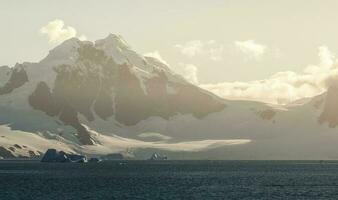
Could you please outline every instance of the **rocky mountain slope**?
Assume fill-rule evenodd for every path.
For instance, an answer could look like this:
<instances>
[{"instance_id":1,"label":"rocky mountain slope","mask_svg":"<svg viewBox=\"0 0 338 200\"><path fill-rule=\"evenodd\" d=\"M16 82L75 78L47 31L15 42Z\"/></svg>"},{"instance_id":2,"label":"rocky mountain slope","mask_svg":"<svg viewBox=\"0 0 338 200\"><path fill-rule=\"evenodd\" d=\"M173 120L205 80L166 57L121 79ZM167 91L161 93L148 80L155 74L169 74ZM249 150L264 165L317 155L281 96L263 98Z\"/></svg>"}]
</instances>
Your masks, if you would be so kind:
<instances>
[{"instance_id":1,"label":"rocky mountain slope","mask_svg":"<svg viewBox=\"0 0 338 200\"><path fill-rule=\"evenodd\" d=\"M336 158L335 152L338 136L336 129L338 122L338 87L330 87L328 92L313 98L281 107L272 106L257 102L224 100L188 82L171 70L169 66L152 57L145 57L137 53L119 36L110 34L109 36L96 42L82 41L75 38L66 41L52 50L47 57L37 63L21 63L11 68L4 66L0 68L0 157L16 157L20 156L31 157L38 156L48 148L55 148L71 152L78 152L90 155L97 155L122 152L131 156L142 155L137 152L163 151L175 158L256 159L295 159Z\"/></svg>"}]
</instances>

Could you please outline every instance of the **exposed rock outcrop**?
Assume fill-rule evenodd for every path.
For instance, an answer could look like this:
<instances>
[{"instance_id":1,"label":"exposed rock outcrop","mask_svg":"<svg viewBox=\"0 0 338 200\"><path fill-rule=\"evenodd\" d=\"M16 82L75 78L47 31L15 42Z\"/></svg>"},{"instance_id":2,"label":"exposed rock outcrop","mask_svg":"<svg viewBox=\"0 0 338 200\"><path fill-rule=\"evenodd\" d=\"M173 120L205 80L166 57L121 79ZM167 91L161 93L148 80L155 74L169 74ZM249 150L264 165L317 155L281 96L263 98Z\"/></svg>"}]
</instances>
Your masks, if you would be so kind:
<instances>
[{"instance_id":1,"label":"exposed rock outcrop","mask_svg":"<svg viewBox=\"0 0 338 200\"><path fill-rule=\"evenodd\" d=\"M21 65L16 65L12 70L10 78L4 86L0 87L0 95L2 95L10 93L15 89L20 87L23 85L27 82L28 82L28 77L26 72L23 66Z\"/></svg>"},{"instance_id":2,"label":"exposed rock outcrop","mask_svg":"<svg viewBox=\"0 0 338 200\"><path fill-rule=\"evenodd\" d=\"M78 46L74 47L76 56L74 63L57 65L52 69L56 75L54 84L49 85L43 81L39 82L32 93L29 97L29 103L33 108L45 112L48 116L57 117L66 125L74 127L77 131L77 137L80 143L86 145L90 145L94 144L89 132L81 123L78 116L82 114L89 123L99 118L105 121L109 119L127 126L135 125L141 121L153 117L160 117L167 120L173 116L181 114L191 114L197 118L201 118L206 116L211 113L220 111L225 108L225 104L223 100L186 81L181 77L171 72L169 68L163 64L151 65L146 59L141 57L134 52L134 57L129 61L128 55L121 54L127 62L118 64L113 56L106 55L104 50L97 48L94 44L75 41ZM109 46L112 38L115 41L116 37L109 36L107 42L106 48L114 48L114 46ZM133 65L132 59L139 60L143 62L137 62L137 66Z\"/></svg>"},{"instance_id":3,"label":"exposed rock outcrop","mask_svg":"<svg viewBox=\"0 0 338 200\"><path fill-rule=\"evenodd\" d=\"M259 111L258 113L261 118L265 120L269 120L273 119L276 114L276 111L271 109L265 109L267 110Z\"/></svg>"},{"instance_id":4,"label":"exposed rock outcrop","mask_svg":"<svg viewBox=\"0 0 338 200\"><path fill-rule=\"evenodd\" d=\"M333 128L337 126L338 124L338 86L330 86L328 90L325 97L325 102L323 110L320 116L319 117L319 123L323 123L327 122L329 126L329 127Z\"/></svg>"},{"instance_id":5,"label":"exposed rock outcrop","mask_svg":"<svg viewBox=\"0 0 338 200\"><path fill-rule=\"evenodd\" d=\"M1 146L0 147L0 157L5 158L15 158L15 155L9 150L8 150L5 148Z\"/></svg>"}]
</instances>

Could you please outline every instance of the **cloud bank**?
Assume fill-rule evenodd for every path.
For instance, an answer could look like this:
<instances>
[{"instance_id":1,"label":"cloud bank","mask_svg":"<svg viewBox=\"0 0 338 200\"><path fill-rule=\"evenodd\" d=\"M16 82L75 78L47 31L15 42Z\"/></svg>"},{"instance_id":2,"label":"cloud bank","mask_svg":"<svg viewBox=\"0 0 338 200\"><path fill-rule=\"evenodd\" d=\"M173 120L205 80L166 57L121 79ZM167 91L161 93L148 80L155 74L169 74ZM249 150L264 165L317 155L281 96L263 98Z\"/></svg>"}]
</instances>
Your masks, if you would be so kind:
<instances>
[{"instance_id":1,"label":"cloud bank","mask_svg":"<svg viewBox=\"0 0 338 200\"><path fill-rule=\"evenodd\" d=\"M180 74L188 81L193 84L198 84L198 69L195 65L191 64L179 63L180 68L181 66Z\"/></svg>"},{"instance_id":2,"label":"cloud bank","mask_svg":"<svg viewBox=\"0 0 338 200\"><path fill-rule=\"evenodd\" d=\"M183 44L177 44L173 46L178 49L180 53L190 58L201 55L205 56L211 60L215 61L219 61L222 60L222 55L224 50L224 46L216 43L214 40L211 40L204 42L200 40L192 40L194 41L190 41Z\"/></svg>"},{"instance_id":3,"label":"cloud bank","mask_svg":"<svg viewBox=\"0 0 338 200\"><path fill-rule=\"evenodd\" d=\"M258 60L264 55L267 49L268 48L264 45L256 43L254 40L249 40L245 41L235 41L234 43L238 50L245 55L247 59L251 59Z\"/></svg>"},{"instance_id":4,"label":"cloud bank","mask_svg":"<svg viewBox=\"0 0 338 200\"><path fill-rule=\"evenodd\" d=\"M318 64L313 65L309 65L303 68L302 72L286 71L278 72L265 79L246 82L239 81L233 82L208 83L204 84L199 83L198 76L199 71L196 65L189 63L178 63L178 67L176 68L176 72L184 77L188 81L193 84L195 84L223 98L237 100L247 100L264 102L274 104L287 104L293 101L303 98L312 97L326 91L329 86L334 84L338 86L338 62L334 53L329 50L327 46L320 46L318 49ZM252 39L247 41L241 42L237 41L238 48L242 48L244 53L252 59L259 59L266 51L267 47L263 45L255 43ZM182 53L192 57L202 54L204 45L201 41L193 41L176 47L181 49ZM166 63L157 51L144 55L154 57Z\"/></svg>"},{"instance_id":5,"label":"cloud bank","mask_svg":"<svg viewBox=\"0 0 338 200\"><path fill-rule=\"evenodd\" d=\"M161 62L167 65L168 67L169 65L162 57L158 51L153 51L155 52L149 52L144 54L143 56L147 57L151 57L155 58Z\"/></svg>"},{"instance_id":6,"label":"cloud bank","mask_svg":"<svg viewBox=\"0 0 338 200\"><path fill-rule=\"evenodd\" d=\"M278 72L266 79L247 82L224 82L213 84L206 84L200 85L201 87L227 99L238 99L260 101L277 104L285 104L301 98L312 97L325 91L330 85L338 82L338 66L334 54L325 46L320 46L318 49L319 64L315 65L311 65L304 68L302 73L298 73L291 71Z\"/></svg>"},{"instance_id":7,"label":"cloud bank","mask_svg":"<svg viewBox=\"0 0 338 200\"><path fill-rule=\"evenodd\" d=\"M45 34L48 36L49 43L54 44L58 44L66 40L77 36L77 32L76 29L70 26L65 26L65 22L59 19L57 19L49 22L48 23L48 24L44 26L40 29L40 33ZM78 37L81 40L86 40L86 36L82 35Z\"/></svg>"}]
</instances>

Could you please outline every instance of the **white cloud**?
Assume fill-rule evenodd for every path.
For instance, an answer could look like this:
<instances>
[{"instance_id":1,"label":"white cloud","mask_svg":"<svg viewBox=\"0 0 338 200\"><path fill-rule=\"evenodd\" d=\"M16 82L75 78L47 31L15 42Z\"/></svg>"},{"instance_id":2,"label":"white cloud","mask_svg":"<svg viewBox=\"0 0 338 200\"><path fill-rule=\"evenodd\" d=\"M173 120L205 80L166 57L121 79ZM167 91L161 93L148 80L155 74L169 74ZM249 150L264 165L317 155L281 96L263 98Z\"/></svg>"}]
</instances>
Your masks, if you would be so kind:
<instances>
[{"instance_id":1,"label":"white cloud","mask_svg":"<svg viewBox=\"0 0 338 200\"><path fill-rule=\"evenodd\" d=\"M54 44L58 44L64 41L73 37L76 37L77 33L76 29L70 26L65 26L65 22L59 19L58 19L48 22L48 24L44 26L40 29L40 33L48 35L49 43ZM82 35L78 38L81 40L86 40L86 36Z\"/></svg>"},{"instance_id":2,"label":"white cloud","mask_svg":"<svg viewBox=\"0 0 338 200\"><path fill-rule=\"evenodd\" d=\"M79 40L83 41L87 40L87 37L84 35L82 35L78 37L79 39Z\"/></svg>"},{"instance_id":3,"label":"white cloud","mask_svg":"<svg viewBox=\"0 0 338 200\"><path fill-rule=\"evenodd\" d=\"M271 103L287 103L302 98L311 97L323 92L332 84L337 83L338 79L338 73L337 62L333 53L325 46L318 47L319 64L315 65L307 66L302 73L298 73L290 71L279 72L266 79L247 82L226 82L214 84L205 84L200 86L222 97L230 99L240 99L260 101Z\"/></svg>"},{"instance_id":4,"label":"white cloud","mask_svg":"<svg viewBox=\"0 0 338 200\"><path fill-rule=\"evenodd\" d=\"M335 60L335 55L329 50L327 46L321 46L319 47L319 51L318 55L320 60L320 66L327 69L332 68L333 65L335 61L334 58Z\"/></svg>"},{"instance_id":5,"label":"white cloud","mask_svg":"<svg viewBox=\"0 0 338 200\"><path fill-rule=\"evenodd\" d=\"M239 50L241 52L246 55L248 59L252 59L259 60L265 53L267 49L268 48L264 45L256 43L254 40L248 40L246 41L235 41L235 45Z\"/></svg>"},{"instance_id":6,"label":"white cloud","mask_svg":"<svg viewBox=\"0 0 338 200\"><path fill-rule=\"evenodd\" d=\"M191 83L196 84L198 84L198 69L195 65L191 64L182 63L178 63L178 67L179 66L176 70L177 73L181 75L188 81ZM154 52L145 53L144 56L148 57L152 57L155 58L168 66L169 66L168 64L162 57L158 51L154 51Z\"/></svg>"},{"instance_id":7,"label":"white cloud","mask_svg":"<svg viewBox=\"0 0 338 200\"><path fill-rule=\"evenodd\" d=\"M224 46L218 44L213 40L208 41L204 42L199 40L194 40L192 41L187 42L184 44L176 44L175 46L178 50L179 48L180 53L191 58L200 55L206 56L208 58L214 61L218 61L222 60L222 55L224 50Z\"/></svg>"},{"instance_id":8,"label":"white cloud","mask_svg":"<svg viewBox=\"0 0 338 200\"><path fill-rule=\"evenodd\" d=\"M153 138L161 140L170 140L171 138L172 137L168 136L158 133L152 132L145 132L147 133L142 133L138 135L138 137L143 138Z\"/></svg>"},{"instance_id":9,"label":"white cloud","mask_svg":"<svg viewBox=\"0 0 338 200\"><path fill-rule=\"evenodd\" d=\"M182 45L183 44L176 44L175 47L179 49L181 53L187 56L192 57L196 55L201 53L202 51L203 46L202 42L198 40L193 40L195 41L190 41Z\"/></svg>"},{"instance_id":10,"label":"white cloud","mask_svg":"<svg viewBox=\"0 0 338 200\"><path fill-rule=\"evenodd\" d=\"M167 65L168 67L169 65L162 57L158 51L153 51L155 52L149 52L144 54L144 56L148 57L152 57L155 58L161 62Z\"/></svg>"},{"instance_id":11,"label":"white cloud","mask_svg":"<svg viewBox=\"0 0 338 200\"><path fill-rule=\"evenodd\" d=\"M196 66L192 64L179 63L179 65L181 68L181 70L179 70L181 75L188 81L194 84L197 84L198 82L198 78L197 76L198 70Z\"/></svg>"}]
</instances>

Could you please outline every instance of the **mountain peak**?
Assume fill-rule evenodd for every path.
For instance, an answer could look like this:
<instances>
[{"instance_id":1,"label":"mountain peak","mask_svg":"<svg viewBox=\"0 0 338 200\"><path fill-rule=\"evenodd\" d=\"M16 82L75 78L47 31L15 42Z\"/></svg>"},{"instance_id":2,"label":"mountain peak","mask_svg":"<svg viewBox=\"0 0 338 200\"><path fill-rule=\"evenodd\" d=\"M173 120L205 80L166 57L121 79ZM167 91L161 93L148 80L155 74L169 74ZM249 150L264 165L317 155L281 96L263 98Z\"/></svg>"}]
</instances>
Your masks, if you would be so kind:
<instances>
[{"instance_id":1,"label":"mountain peak","mask_svg":"<svg viewBox=\"0 0 338 200\"><path fill-rule=\"evenodd\" d=\"M66 40L51 50L50 50L48 55L44 61L61 60L67 60L69 59L74 60L77 56L78 50L82 45L86 44L93 45L97 48L104 51L107 55L113 57L118 61L125 62L125 59L123 59L122 52L131 50L130 46L127 43L122 37L121 35L111 33L107 37L98 40L94 42L88 41L82 41L78 38L74 37Z\"/></svg>"},{"instance_id":2,"label":"mountain peak","mask_svg":"<svg viewBox=\"0 0 338 200\"><path fill-rule=\"evenodd\" d=\"M109 33L107 37L105 38L112 38L123 39L122 35L119 34Z\"/></svg>"},{"instance_id":3,"label":"mountain peak","mask_svg":"<svg viewBox=\"0 0 338 200\"><path fill-rule=\"evenodd\" d=\"M71 38L64 41L53 49L52 51L55 49L59 49L63 47L76 46L78 46L81 42L78 38L74 37Z\"/></svg>"},{"instance_id":4,"label":"mountain peak","mask_svg":"<svg viewBox=\"0 0 338 200\"><path fill-rule=\"evenodd\" d=\"M106 38L95 41L95 45L99 46L103 46L113 48L118 48L122 50L126 49L130 49L130 48L129 44L125 41L121 35L115 34L110 33Z\"/></svg>"},{"instance_id":5,"label":"mountain peak","mask_svg":"<svg viewBox=\"0 0 338 200\"><path fill-rule=\"evenodd\" d=\"M68 60L70 57L73 61L77 55L77 51L80 46L84 44L93 44L92 42L88 41L82 41L79 39L75 37L74 37L67 40L66 40L51 50L49 52L48 56L44 59L45 61L58 60Z\"/></svg>"},{"instance_id":6,"label":"mountain peak","mask_svg":"<svg viewBox=\"0 0 338 200\"><path fill-rule=\"evenodd\" d=\"M74 37L67 40L66 40L56 47L49 51L49 53L47 57L48 61L50 59L54 60L55 59L62 59L71 55L79 48L81 41L77 38Z\"/></svg>"}]
</instances>

